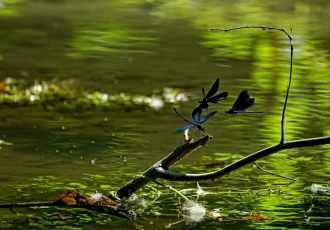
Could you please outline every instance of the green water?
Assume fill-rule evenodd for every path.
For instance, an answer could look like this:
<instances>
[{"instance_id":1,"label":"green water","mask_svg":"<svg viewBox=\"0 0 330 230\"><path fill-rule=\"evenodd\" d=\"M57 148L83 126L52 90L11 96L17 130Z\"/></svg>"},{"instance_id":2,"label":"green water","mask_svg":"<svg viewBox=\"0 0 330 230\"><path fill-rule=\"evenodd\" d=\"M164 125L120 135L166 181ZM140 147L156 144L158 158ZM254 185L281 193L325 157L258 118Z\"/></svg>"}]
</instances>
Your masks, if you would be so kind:
<instances>
[{"instance_id":1,"label":"green water","mask_svg":"<svg viewBox=\"0 0 330 230\"><path fill-rule=\"evenodd\" d=\"M7 78L22 79L30 86L37 80L65 84L69 82L72 89L91 92L98 91L109 94L149 95L166 87L178 89L189 96L189 101L174 105L188 118L201 95L201 87L209 88L216 78L220 78L220 92L228 90L230 99L210 108L219 110L218 114L204 124L205 130L215 138L203 148L193 153L173 168L175 172L194 173L211 172L263 148L277 143L280 138L280 117L288 81L290 48L287 36L277 31L265 31L253 29L223 33L211 33L210 28L217 27L226 28L248 25L261 25L293 29L294 54L293 79L286 119L286 139L290 140L330 135L329 108L330 91L329 64L330 5L328 1L282 1L270 2L257 0L247 1L100 1L76 0L68 1L15 0L0 1L0 81ZM182 134L174 134L174 130L186 124L173 112L173 103L167 103L158 112L152 109L108 110L91 108L74 111L50 110L41 105L1 105L0 126L0 139L13 144L0 146L0 203L53 200L68 189L81 188L83 192L99 191L106 195L109 190L116 190L170 152L183 141ZM329 217L330 212L326 193L316 200L308 200L313 193L308 188L314 183L327 185L330 172L329 146L319 146L314 148L293 149L280 152L258 161L265 169L297 179L296 183L282 189L282 194L278 195L279 186L273 186L274 193L268 196L269 185L288 182L263 173L250 165L214 182L201 182L203 189L214 193L197 199L208 209L223 207L223 217L240 211L264 214L274 219L266 221L235 221L223 224L209 218L196 225L194 229L329 229L329 221L311 221L307 224L302 221L282 219L307 215ZM0 209L0 228L17 229L81 229L164 229L167 224L179 221L175 197L165 192L152 208L161 214L146 214L135 222L84 211L60 212L68 218L55 221L45 215L60 211L54 209L40 209L16 208L16 216L6 209ZM263 110L264 114L229 117L224 114L231 106L239 92L245 87L256 100L253 110ZM178 189L195 188L196 183L170 183ZM170 226L173 229L189 229L185 222Z\"/></svg>"}]
</instances>

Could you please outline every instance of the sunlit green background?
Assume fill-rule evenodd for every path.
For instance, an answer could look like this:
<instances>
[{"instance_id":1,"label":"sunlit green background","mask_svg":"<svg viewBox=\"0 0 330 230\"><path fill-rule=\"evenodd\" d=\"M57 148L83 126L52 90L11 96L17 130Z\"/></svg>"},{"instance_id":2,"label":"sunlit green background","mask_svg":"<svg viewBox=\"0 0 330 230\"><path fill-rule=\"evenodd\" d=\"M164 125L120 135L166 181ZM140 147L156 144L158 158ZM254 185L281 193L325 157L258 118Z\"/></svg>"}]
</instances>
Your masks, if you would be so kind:
<instances>
[{"instance_id":1,"label":"sunlit green background","mask_svg":"<svg viewBox=\"0 0 330 230\"><path fill-rule=\"evenodd\" d=\"M188 96L189 101L174 104L188 119L201 94L201 87L209 88L216 78L220 78L220 91L228 91L230 99L209 108L219 110L218 114L204 124L206 131L214 137L213 141L192 154L172 169L177 172L200 173L216 170L246 155L278 142L280 138L280 117L288 81L290 48L288 38L282 32L253 29L214 34L209 28L227 28L249 25L260 25L293 29L294 54L293 79L286 117L286 140L330 135L330 87L329 66L330 2L326 0L267 1L255 0L209 0L205 1L189 0L104 0L0 0L0 80L11 79L23 80L28 87L41 81L67 86L75 92L99 92L109 95L151 95L168 87L176 89ZM85 192L99 191L105 194L120 187L170 152L184 140L181 134L175 134L174 130L186 124L172 111L173 103L166 102L160 110L120 106L109 110L93 105L68 110L58 109L66 101L55 97L51 106L35 103L5 103L1 99L0 139L14 145L0 145L0 203L46 200L54 200L67 189L81 188ZM196 225L195 229L302 229L329 229L330 222L310 222L307 226L303 221L281 220L281 218L307 215L330 216L329 202L325 196L316 204L306 197L313 195L309 188L313 183L328 184L330 171L329 146L287 150L258 161L263 168L297 179L296 183L282 189L282 195L278 195L279 185L272 186L274 193L268 197L268 187L272 184L288 183L283 179L264 174L250 165L220 180L200 183L203 188L217 194L198 198L207 209L223 207L225 216L237 211L261 213L276 219L272 221L220 223L210 218ZM180 220L177 215L176 199L172 195L164 194L152 209L158 210L159 217L153 213L133 222L111 217L81 212L58 222L47 221L46 213L51 214L58 210L15 209L20 215L15 217L9 210L0 209L0 228L27 229L83 229L91 227L98 229L163 229L166 225ZM241 89L247 89L256 100L253 110L263 110L264 114L229 117L223 113L230 108ZM170 183L178 189L195 188L195 183ZM182 221L171 229L189 229ZM74 216L81 216L80 221L73 221ZM227 191L238 191L239 195L231 193Z\"/></svg>"}]
</instances>

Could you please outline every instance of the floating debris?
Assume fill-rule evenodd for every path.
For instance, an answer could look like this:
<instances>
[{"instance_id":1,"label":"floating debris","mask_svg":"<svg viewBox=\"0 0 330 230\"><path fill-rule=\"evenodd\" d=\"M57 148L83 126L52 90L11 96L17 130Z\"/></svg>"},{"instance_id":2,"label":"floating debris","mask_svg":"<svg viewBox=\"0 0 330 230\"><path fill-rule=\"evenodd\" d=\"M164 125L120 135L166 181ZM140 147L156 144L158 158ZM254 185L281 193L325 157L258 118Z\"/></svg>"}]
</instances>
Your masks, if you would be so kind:
<instances>
[{"instance_id":1,"label":"floating debris","mask_svg":"<svg viewBox=\"0 0 330 230\"><path fill-rule=\"evenodd\" d=\"M32 86L27 87L25 81L11 78L8 78L1 82L0 83L0 104L4 104L10 106L19 106L40 105L49 110L58 110L71 111L95 108L110 110L125 109L123 110L145 109L150 108L155 110L159 110L164 107L165 103L177 103L181 101L187 101L188 97L183 93L171 88L166 88L150 95L130 95L123 93L112 95L97 91L93 92L89 92L76 89L72 80L61 81L52 81L48 82L44 81L40 82L36 80Z\"/></svg>"},{"instance_id":2,"label":"floating debris","mask_svg":"<svg viewBox=\"0 0 330 230\"><path fill-rule=\"evenodd\" d=\"M330 195L330 188L327 186L326 186L319 184L312 184L310 188L310 190L314 193L323 193L328 195L329 193Z\"/></svg>"},{"instance_id":3,"label":"floating debris","mask_svg":"<svg viewBox=\"0 0 330 230\"><path fill-rule=\"evenodd\" d=\"M186 224L192 227L196 225L196 223L201 222L206 214L206 210L202 205L202 204L195 202L197 201L190 200L186 200L183 204L181 209L181 213Z\"/></svg>"}]
</instances>

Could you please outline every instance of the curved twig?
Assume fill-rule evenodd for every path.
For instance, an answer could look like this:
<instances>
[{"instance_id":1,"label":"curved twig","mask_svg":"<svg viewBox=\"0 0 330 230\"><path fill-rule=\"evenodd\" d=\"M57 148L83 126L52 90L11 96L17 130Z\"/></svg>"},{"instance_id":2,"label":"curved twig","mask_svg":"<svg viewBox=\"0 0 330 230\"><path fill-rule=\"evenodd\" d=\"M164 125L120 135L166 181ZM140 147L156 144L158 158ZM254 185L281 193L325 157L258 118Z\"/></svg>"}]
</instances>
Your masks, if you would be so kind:
<instances>
[{"instance_id":1,"label":"curved twig","mask_svg":"<svg viewBox=\"0 0 330 230\"><path fill-rule=\"evenodd\" d=\"M284 135L285 134L284 127L284 123L286 108L289 95L290 87L291 87L292 75L293 57L293 49L292 33L292 28L290 28L291 34L292 35L288 35L288 33L284 30L284 31L288 36L290 41L290 68L289 83L288 83L286 95L284 104L282 113L281 126L281 138L280 142L283 146L285 144L285 140Z\"/></svg>"},{"instance_id":2,"label":"curved twig","mask_svg":"<svg viewBox=\"0 0 330 230\"><path fill-rule=\"evenodd\" d=\"M283 32L286 34L290 41L290 69L289 80L287 88L286 95L283 107L282 115L281 120L281 136L280 143L281 145L285 145L285 137L284 124L286 108L289 95L289 93L291 85L292 76L293 56L293 47L292 32L292 28L290 28L291 33L289 34L285 29L281 28L277 28L265 26L241 26L243 27L238 27L227 29L222 29L212 28L211 30L215 32L219 31L226 32L237 30L245 29L254 28L265 30L275 30Z\"/></svg>"},{"instance_id":3,"label":"curved twig","mask_svg":"<svg viewBox=\"0 0 330 230\"><path fill-rule=\"evenodd\" d=\"M287 186L297 181L296 180L296 179L285 176L283 176L283 175L268 171L269 170L265 170L256 162L254 162L254 165L261 171L275 176L284 178L285 179L292 181L287 184L284 185Z\"/></svg>"}]
</instances>

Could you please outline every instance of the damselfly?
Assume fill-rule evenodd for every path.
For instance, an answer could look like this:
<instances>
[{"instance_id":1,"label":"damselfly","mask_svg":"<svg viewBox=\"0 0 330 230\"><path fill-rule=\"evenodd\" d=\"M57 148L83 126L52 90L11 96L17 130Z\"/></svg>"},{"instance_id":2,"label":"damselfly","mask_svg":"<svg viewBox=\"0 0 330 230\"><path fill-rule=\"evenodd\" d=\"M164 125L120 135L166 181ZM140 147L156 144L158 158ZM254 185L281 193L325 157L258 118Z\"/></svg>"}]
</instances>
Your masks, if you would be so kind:
<instances>
[{"instance_id":1,"label":"damselfly","mask_svg":"<svg viewBox=\"0 0 330 230\"><path fill-rule=\"evenodd\" d=\"M204 98L201 100L199 100L200 105L198 106L202 109L208 109L209 107L208 102L214 103L218 103L218 101L222 100L226 100L228 95L228 93L227 92L223 92L217 95L213 96L218 91L219 87L219 77L214 83L211 88L205 96L205 92L203 87L202 89L202 91Z\"/></svg>"},{"instance_id":2,"label":"damselfly","mask_svg":"<svg viewBox=\"0 0 330 230\"><path fill-rule=\"evenodd\" d=\"M247 112L246 109L254 105L255 98L250 98L250 96L247 90L245 88L239 95L232 108L224 113L234 116L238 113L263 113L262 111L249 111Z\"/></svg>"},{"instance_id":3,"label":"damselfly","mask_svg":"<svg viewBox=\"0 0 330 230\"><path fill-rule=\"evenodd\" d=\"M208 114L201 118L202 110L203 109L199 109L193 117L194 121L194 122L189 121L189 120L179 113L177 109L175 107L174 109L175 111L182 119L191 124L191 125L184 126L176 130L175 129L175 133L178 133L184 131L188 129L190 129L196 126L198 129L198 131L202 131L205 132L204 128L200 125L202 124L207 120L212 117L212 116L218 112L219 111L214 111Z\"/></svg>"}]
</instances>

